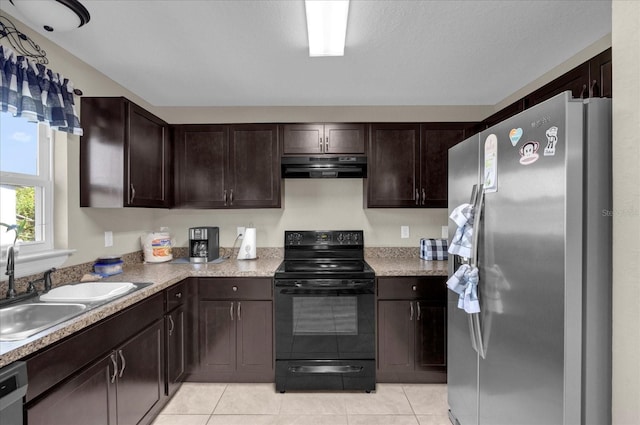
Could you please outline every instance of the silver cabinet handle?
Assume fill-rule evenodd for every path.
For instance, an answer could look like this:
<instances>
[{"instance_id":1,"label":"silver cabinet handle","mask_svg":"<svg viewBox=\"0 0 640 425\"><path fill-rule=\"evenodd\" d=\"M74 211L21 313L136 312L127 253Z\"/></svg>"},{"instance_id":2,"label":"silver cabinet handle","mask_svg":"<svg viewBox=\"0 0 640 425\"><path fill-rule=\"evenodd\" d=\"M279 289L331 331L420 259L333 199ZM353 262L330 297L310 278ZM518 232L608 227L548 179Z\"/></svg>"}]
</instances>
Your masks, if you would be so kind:
<instances>
[{"instance_id":1,"label":"silver cabinet handle","mask_svg":"<svg viewBox=\"0 0 640 425\"><path fill-rule=\"evenodd\" d=\"M118 353L122 362L122 367L118 376L121 378L123 375L124 371L126 367L126 361L122 350L118 350Z\"/></svg>"},{"instance_id":2,"label":"silver cabinet handle","mask_svg":"<svg viewBox=\"0 0 640 425\"><path fill-rule=\"evenodd\" d=\"M416 201L415 199L415 204L418 205L419 205L420 201L420 197L419 190L420 189L416 188L415 193Z\"/></svg>"},{"instance_id":3,"label":"silver cabinet handle","mask_svg":"<svg viewBox=\"0 0 640 425\"><path fill-rule=\"evenodd\" d=\"M233 292L237 292L238 291L238 287L236 286L232 286L232 290Z\"/></svg>"},{"instance_id":4,"label":"silver cabinet handle","mask_svg":"<svg viewBox=\"0 0 640 425\"><path fill-rule=\"evenodd\" d=\"M413 285L412 288L413 291L417 291L417 285Z\"/></svg>"},{"instance_id":5,"label":"silver cabinet handle","mask_svg":"<svg viewBox=\"0 0 640 425\"><path fill-rule=\"evenodd\" d=\"M413 320L414 313L414 309L413 302L410 302L410 320Z\"/></svg>"},{"instance_id":6,"label":"silver cabinet handle","mask_svg":"<svg viewBox=\"0 0 640 425\"><path fill-rule=\"evenodd\" d=\"M136 194L135 188L133 184L130 184L131 192L130 204L131 203L133 203L135 198L135 194Z\"/></svg>"},{"instance_id":7,"label":"silver cabinet handle","mask_svg":"<svg viewBox=\"0 0 640 425\"><path fill-rule=\"evenodd\" d=\"M233 311L233 307L234 303L232 301L230 304L230 317L232 322L234 319Z\"/></svg>"},{"instance_id":8,"label":"silver cabinet handle","mask_svg":"<svg viewBox=\"0 0 640 425\"><path fill-rule=\"evenodd\" d=\"M416 320L420 321L421 319L421 311L420 302L417 301L416 303L417 311L417 316Z\"/></svg>"},{"instance_id":9,"label":"silver cabinet handle","mask_svg":"<svg viewBox=\"0 0 640 425\"><path fill-rule=\"evenodd\" d=\"M425 188L422 188L422 197L421 204L424 205L425 205L426 199L426 192Z\"/></svg>"},{"instance_id":10,"label":"silver cabinet handle","mask_svg":"<svg viewBox=\"0 0 640 425\"><path fill-rule=\"evenodd\" d=\"M318 142L318 147L321 152L322 152L323 148L323 138L324 137L320 136Z\"/></svg>"},{"instance_id":11,"label":"silver cabinet handle","mask_svg":"<svg viewBox=\"0 0 640 425\"><path fill-rule=\"evenodd\" d=\"M325 139L325 153L329 152L329 138L328 135Z\"/></svg>"},{"instance_id":12,"label":"silver cabinet handle","mask_svg":"<svg viewBox=\"0 0 640 425\"><path fill-rule=\"evenodd\" d=\"M237 312L237 316L238 320L241 320L241 302L238 302Z\"/></svg>"},{"instance_id":13,"label":"silver cabinet handle","mask_svg":"<svg viewBox=\"0 0 640 425\"><path fill-rule=\"evenodd\" d=\"M118 370L117 359L115 353L112 353L110 356L114 369L113 375L111 377L110 382L113 383L114 383L116 378L118 374Z\"/></svg>"},{"instance_id":14,"label":"silver cabinet handle","mask_svg":"<svg viewBox=\"0 0 640 425\"><path fill-rule=\"evenodd\" d=\"M230 192L230 205L233 205L233 197L234 199L233 193L233 189L231 189Z\"/></svg>"},{"instance_id":15,"label":"silver cabinet handle","mask_svg":"<svg viewBox=\"0 0 640 425\"><path fill-rule=\"evenodd\" d=\"M182 293L180 292L179 292L175 294L175 297L179 299L182 297Z\"/></svg>"},{"instance_id":16,"label":"silver cabinet handle","mask_svg":"<svg viewBox=\"0 0 640 425\"><path fill-rule=\"evenodd\" d=\"M225 206L227 205L227 190L225 189L223 193L223 198Z\"/></svg>"},{"instance_id":17,"label":"silver cabinet handle","mask_svg":"<svg viewBox=\"0 0 640 425\"><path fill-rule=\"evenodd\" d=\"M172 334L175 328L175 326L174 322L172 318L172 315L169 315L168 318L170 323L169 336L172 336Z\"/></svg>"}]
</instances>

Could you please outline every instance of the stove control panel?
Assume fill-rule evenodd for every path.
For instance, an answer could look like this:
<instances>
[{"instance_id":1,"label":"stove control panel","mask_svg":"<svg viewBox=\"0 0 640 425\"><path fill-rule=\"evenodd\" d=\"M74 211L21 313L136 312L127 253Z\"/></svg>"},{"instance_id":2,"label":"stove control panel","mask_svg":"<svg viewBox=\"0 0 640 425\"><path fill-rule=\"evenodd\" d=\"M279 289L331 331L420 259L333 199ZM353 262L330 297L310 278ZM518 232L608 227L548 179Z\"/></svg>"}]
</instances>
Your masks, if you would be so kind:
<instances>
[{"instance_id":1,"label":"stove control panel","mask_svg":"<svg viewBox=\"0 0 640 425\"><path fill-rule=\"evenodd\" d=\"M352 246L363 246L363 231L285 231L285 246L343 246L347 245Z\"/></svg>"}]
</instances>

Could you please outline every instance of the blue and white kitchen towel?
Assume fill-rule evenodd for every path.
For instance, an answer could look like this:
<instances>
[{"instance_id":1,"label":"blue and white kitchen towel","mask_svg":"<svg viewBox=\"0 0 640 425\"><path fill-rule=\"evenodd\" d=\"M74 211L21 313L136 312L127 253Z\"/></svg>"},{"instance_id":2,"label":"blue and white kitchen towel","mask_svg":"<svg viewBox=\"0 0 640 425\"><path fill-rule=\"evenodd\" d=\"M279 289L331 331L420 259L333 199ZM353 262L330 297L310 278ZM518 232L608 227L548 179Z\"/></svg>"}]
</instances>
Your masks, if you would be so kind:
<instances>
[{"instance_id":1,"label":"blue and white kitchen towel","mask_svg":"<svg viewBox=\"0 0 640 425\"><path fill-rule=\"evenodd\" d=\"M472 253L473 226L474 212L473 205L466 203L455 208L451 213L450 218L458 227L452 239L448 252L452 254L471 259Z\"/></svg>"},{"instance_id":2,"label":"blue and white kitchen towel","mask_svg":"<svg viewBox=\"0 0 640 425\"><path fill-rule=\"evenodd\" d=\"M479 279L477 267L466 264L462 264L456 272L448 279L447 284L448 288L459 295L458 304L458 308L465 310L468 313L480 313L480 306L478 298L477 288Z\"/></svg>"}]
</instances>

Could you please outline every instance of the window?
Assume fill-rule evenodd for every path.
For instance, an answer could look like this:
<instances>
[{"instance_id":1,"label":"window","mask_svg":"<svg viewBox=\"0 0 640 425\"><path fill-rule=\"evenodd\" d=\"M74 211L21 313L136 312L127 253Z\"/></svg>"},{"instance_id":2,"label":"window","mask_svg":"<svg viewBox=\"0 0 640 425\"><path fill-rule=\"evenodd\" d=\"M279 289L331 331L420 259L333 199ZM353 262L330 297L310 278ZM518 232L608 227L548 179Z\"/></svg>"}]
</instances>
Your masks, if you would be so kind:
<instances>
[{"instance_id":1,"label":"window","mask_svg":"<svg viewBox=\"0 0 640 425\"><path fill-rule=\"evenodd\" d=\"M19 246L20 255L53 250L53 200L52 157L52 130L45 125L27 121L25 118L15 117L8 113L0 112L0 222L10 224L25 222L25 227L20 237L22 241ZM2 260L6 255L6 250L14 241L15 233L3 227L0 230L0 245L2 249Z\"/></svg>"}]
</instances>

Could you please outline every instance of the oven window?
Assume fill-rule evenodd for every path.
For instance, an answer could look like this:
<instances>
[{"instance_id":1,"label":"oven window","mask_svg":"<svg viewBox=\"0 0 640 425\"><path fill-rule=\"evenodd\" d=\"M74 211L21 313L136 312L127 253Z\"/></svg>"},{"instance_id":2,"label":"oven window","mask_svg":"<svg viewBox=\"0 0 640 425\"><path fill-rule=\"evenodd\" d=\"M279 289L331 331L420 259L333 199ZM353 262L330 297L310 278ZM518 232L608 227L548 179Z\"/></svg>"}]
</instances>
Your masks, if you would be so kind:
<instances>
[{"instance_id":1,"label":"oven window","mask_svg":"<svg viewBox=\"0 0 640 425\"><path fill-rule=\"evenodd\" d=\"M357 335L358 331L357 308L357 297L340 297L325 296L321 297L293 297L293 335Z\"/></svg>"}]
</instances>

